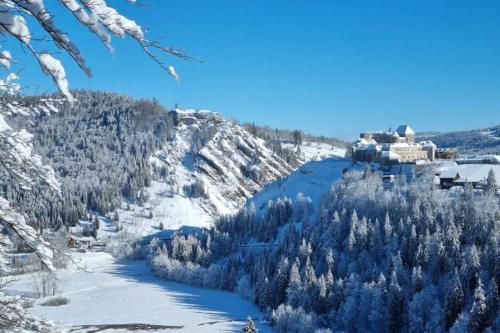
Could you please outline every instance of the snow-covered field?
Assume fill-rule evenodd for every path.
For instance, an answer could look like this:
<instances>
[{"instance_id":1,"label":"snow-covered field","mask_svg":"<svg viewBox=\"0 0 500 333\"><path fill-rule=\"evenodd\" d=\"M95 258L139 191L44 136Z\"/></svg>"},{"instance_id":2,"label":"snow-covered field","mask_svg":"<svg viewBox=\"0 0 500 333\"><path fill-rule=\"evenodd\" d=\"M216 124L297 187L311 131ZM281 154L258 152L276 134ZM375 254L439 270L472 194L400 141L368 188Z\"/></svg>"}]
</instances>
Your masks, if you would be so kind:
<instances>
[{"instance_id":1,"label":"snow-covered field","mask_svg":"<svg viewBox=\"0 0 500 333\"><path fill-rule=\"evenodd\" d=\"M259 320L262 316L257 307L242 299L236 294L220 291L190 287L166 281L153 277L149 267L142 261L117 261L108 254L101 252L90 252L85 254L75 253L74 257L88 272L72 268L58 273L60 295L71 300L69 304L58 306L45 306L41 305L47 298L38 299L33 307L33 311L51 321L61 329L74 332L88 332L99 328L101 332L121 332L131 330L133 324L145 324L138 332L158 332L172 331L185 332L241 332L246 316L252 316L260 332L271 332L269 326ZM31 275L23 275L8 289L13 293L33 292L33 279ZM159 325L148 330L146 325Z\"/></svg>"}]
</instances>

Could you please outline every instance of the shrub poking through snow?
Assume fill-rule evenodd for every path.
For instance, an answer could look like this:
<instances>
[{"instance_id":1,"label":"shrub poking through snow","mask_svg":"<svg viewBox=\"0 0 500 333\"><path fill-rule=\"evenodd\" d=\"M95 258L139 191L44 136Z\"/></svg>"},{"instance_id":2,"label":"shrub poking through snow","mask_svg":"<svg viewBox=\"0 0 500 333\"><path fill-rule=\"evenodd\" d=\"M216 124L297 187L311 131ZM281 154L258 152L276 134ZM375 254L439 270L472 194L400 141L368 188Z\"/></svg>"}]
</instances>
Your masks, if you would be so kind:
<instances>
[{"instance_id":1,"label":"shrub poking through snow","mask_svg":"<svg viewBox=\"0 0 500 333\"><path fill-rule=\"evenodd\" d=\"M41 305L46 306L61 306L70 303L70 299L69 299L65 297L60 296L52 298L51 298L41 304Z\"/></svg>"}]
</instances>

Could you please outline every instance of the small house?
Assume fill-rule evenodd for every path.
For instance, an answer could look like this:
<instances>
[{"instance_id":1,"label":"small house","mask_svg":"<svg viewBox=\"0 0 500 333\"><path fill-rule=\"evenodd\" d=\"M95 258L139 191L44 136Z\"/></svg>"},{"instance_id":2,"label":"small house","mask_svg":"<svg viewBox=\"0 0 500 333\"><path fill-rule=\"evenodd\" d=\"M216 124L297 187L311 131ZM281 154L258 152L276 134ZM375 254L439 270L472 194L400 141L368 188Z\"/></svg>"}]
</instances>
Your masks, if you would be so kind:
<instances>
[{"instance_id":1,"label":"small house","mask_svg":"<svg viewBox=\"0 0 500 333\"><path fill-rule=\"evenodd\" d=\"M440 185L443 189L448 189L454 186L464 186L465 183L470 183L474 188L484 186L490 170L493 170L496 180L500 179L500 165L482 164L463 164L461 165L450 166L445 168L439 173Z\"/></svg>"},{"instance_id":2,"label":"small house","mask_svg":"<svg viewBox=\"0 0 500 333\"><path fill-rule=\"evenodd\" d=\"M460 179L460 177L459 173L454 170L449 171L451 172L445 172L444 174L440 174L439 183L441 188L445 189L449 189L454 186L454 183Z\"/></svg>"},{"instance_id":3,"label":"small house","mask_svg":"<svg viewBox=\"0 0 500 333\"><path fill-rule=\"evenodd\" d=\"M68 247L73 248L91 248L95 242L95 239L92 237L76 237L78 236L71 235L68 240Z\"/></svg>"}]
</instances>

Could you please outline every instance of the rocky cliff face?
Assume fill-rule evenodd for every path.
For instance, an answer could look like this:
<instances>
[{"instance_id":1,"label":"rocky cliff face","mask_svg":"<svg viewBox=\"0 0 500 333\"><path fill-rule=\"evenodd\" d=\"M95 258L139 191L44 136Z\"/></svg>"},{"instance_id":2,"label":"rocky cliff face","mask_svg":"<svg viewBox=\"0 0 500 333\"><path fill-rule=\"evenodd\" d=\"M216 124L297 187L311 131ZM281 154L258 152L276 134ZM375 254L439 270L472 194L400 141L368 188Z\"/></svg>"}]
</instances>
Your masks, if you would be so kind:
<instances>
[{"instance_id":1,"label":"rocky cliff face","mask_svg":"<svg viewBox=\"0 0 500 333\"><path fill-rule=\"evenodd\" d=\"M170 111L174 119L174 129L173 134L162 149L158 150L150 157L149 162L156 174L162 175L154 181L149 192L151 209L158 215L168 220L167 225L171 227L178 227L182 225L192 225L205 226L217 215L233 213L243 205L247 199L259 191L270 182L288 175L292 172L292 168L284 161L266 147L263 140L254 137L236 123L225 120L217 113L206 111L184 110Z\"/></svg>"},{"instance_id":2,"label":"rocky cliff face","mask_svg":"<svg viewBox=\"0 0 500 333\"><path fill-rule=\"evenodd\" d=\"M112 217L117 209L123 227L141 225L150 231L161 224L166 228L176 228L184 225L207 226L215 216L234 212L243 205L246 200L270 182L287 175L293 170L288 164L267 148L263 140L256 138L236 123L224 119L220 114L208 111L180 110L168 111L155 101L135 100L126 96L104 92L76 91L74 96L78 99L73 105L61 105L58 113L50 116L40 116L33 122L19 121L19 125L33 133L34 150L43 157L43 162L53 168L62 188L62 197L48 195L43 187L37 190L41 195L24 196L0 174L0 182L8 199L30 218L30 223L38 227L66 225L73 226L92 219L95 215Z\"/></svg>"}]
</instances>

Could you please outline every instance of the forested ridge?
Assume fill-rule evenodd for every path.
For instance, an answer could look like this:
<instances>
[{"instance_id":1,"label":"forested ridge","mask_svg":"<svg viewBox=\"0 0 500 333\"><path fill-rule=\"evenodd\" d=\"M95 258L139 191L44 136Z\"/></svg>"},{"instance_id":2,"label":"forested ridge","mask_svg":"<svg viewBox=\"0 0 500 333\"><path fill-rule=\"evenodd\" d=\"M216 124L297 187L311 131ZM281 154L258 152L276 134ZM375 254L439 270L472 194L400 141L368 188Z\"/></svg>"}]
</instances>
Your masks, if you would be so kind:
<instances>
[{"instance_id":1,"label":"forested ridge","mask_svg":"<svg viewBox=\"0 0 500 333\"><path fill-rule=\"evenodd\" d=\"M166 141L168 131L172 131L172 122L166 110L155 101L135 100L126 96L111 93L79 91L74 91L76 99L75 104L64 103L58 106L58 112L52 115L41 114L29 121L19 116L16 122L20 125L26 126L33 135L34 152L42 156L45 163L53 168L61 183L61 196L50 194L42 185L34 189L39 195L26 195L16 187L15 182L10 182L8 177L3 177L2 186L5 197L29 217L28 222L40 228L50 226L55 228L63 224L70 226L76 224L79 219L86 219L89 214L105 214L114 211L120 204L122 199L135 201L143 187L149 185L152 175L146 159Z\"/></svg>"},{"instance_id":2,"label":"forested ridge","mask_svg":"<svg viewBox=\"0 0 500 333\"><path fill-rule=\"evenodd\" d=\"M417 140L432 140L439 148L457 148L460 155L461 154L500 154L500 125L489 127L489 128L465 131L460 131L441 133L426 133L418 134Z\"/></svg>"},{"instance_id":3,"label":"forested ridge","mask_svg":"<svg viewBox=\"0 0 500 333\"><path fill-rule=\"evenodd\" d=\"M349 171L332 188L321 204L319 218L309 219L312 202L303 196L292 199L279 199L269 202L265 216L257 215L253 206L244 208L236 215L219 219L213 228L197 235L178 235L165 245L154 240L149 246L136 248L136 255L148 257L157 276L199 286L232 290L251 300L269 313L278 332L311 332L320 328L336 331L361 332L485 332L494 332L500 329L498 285L500 281L500 254L498 249L500 217L499 198L495 193L496 181L490 176L487 190L480 192L467 185L455 195L437 188L426 173L407 181L402 177L391 190L384 189L379 173Z\"/></svg>"},{"instance_id":4,"label":"forested ridge","mask_svg":"<svg viewBox=\"0 0 500 333\"><path fill-rule=\"evenodd\" d=\"M42 157L43 162L53 168L61 184L61 195L49 192L44 184L39 184L27 194L5 173L0 177L3 193L16 209L25 214L29 223L41 230L47 227L74 226L81 220L93 220L96 215L109 216L125 202L142 205L148 200L146 187L150 186L153 180L161 181L172 193L194 198L206 196L207 182L213 183L225 200L233 200L232 205L239 208L241 197L250 196L265 185L269 181L288 174L292 170L289 164L267 149L265 145L236 124L225 120L210 112L197 114L195 110L171 112L159 104L156 100L136 99L123 95L99 91L72 91L76 102L57 105L57 112L49 115L42 111L30 119L20 116L13 119L17 127L26 128L33 136L33 151ZM175 170L185 166L193 174L187 185L183 186L186 181ZM25 96L27 102L41 97ZM224 171L223 167L229 165L237 169ZM185 119L180 119L178 114L185 114ZM292 155L289 159L297 163ZM203 174L208 178L203 181Z\"/></svg>"}]
</instances>

